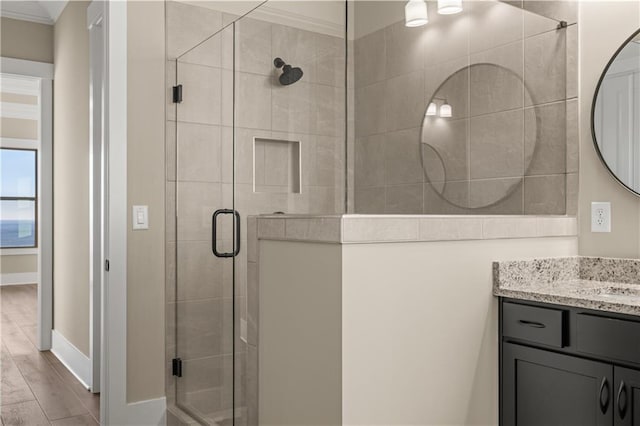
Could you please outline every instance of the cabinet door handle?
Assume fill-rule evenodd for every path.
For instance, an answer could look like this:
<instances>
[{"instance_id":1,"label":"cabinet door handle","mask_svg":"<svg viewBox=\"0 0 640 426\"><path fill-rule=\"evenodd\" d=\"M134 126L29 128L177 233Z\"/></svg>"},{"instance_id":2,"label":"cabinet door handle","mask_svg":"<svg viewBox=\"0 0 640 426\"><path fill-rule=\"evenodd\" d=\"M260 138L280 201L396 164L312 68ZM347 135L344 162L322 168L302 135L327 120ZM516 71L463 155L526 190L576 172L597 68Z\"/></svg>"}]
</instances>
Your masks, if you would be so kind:
<instances>
[{"instance_id":1,"label":"cabinet door handle","mask_svg":"<svg viewBox=\"0 0 640 426\"><path fill-rule=\"evenodd\" d=\"M533 321L523 320L518 320L519 324L525 326L536 328L546 328L546 325L542 323Z\"/></svg>"},{"instance_id":2,"label":"cabinet door handle","mask_svg":"<svg viewBox=\"0 0 640 426\"><path fill-rule=\"evenodd\" d=\"M608 381L606 377L604 377L601 384L600 388L599 397L599 402L601 411L603 414L607 412L610 397L609 386Z\"/></svg>"},{"instance_id":3,"label":"cabinet door handle","mask_svg":"<svg viewBox=\"0 0 640 426\"><path fill-rule=\"evenodd\" d=\"M617 395L617 401L618 411L620 419L624 419L626 414L627 406L627 394L625 382L621 381L619 389Z\"/></svg>"}]
</instances>

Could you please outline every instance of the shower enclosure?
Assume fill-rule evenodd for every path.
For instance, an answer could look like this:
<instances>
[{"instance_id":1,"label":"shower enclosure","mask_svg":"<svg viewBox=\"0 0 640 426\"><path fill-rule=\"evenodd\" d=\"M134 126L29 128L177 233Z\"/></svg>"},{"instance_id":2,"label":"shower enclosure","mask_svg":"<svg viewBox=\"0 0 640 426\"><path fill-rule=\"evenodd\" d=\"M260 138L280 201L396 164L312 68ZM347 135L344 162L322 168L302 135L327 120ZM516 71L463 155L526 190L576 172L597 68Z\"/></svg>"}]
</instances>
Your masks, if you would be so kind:
<instances>
[{"instance_id":1,"label":"shower enclosure","mask_svg":"<svg viewBox=\"0 0 640 426\"><path fill-rule=\"evenodd\" d=\"M311 6L334 19L320 31L308 31L315 21L296 12L296 2L280 2L274 6L264 3L242 17L228 12L174 2L167 3L168 47L170 59L167 64L171 80L167 124L170 137L167 148L170 178L167 190L170 198L167 217L176 220L167 244L171 280L168 292L168 401L199 423L212 425L257 424L257 392L255 374L257 370L257 307L254 298L247 296L258 289L247 288L247 275L256 273L247 262L247 218L252 215L280 212L290 214L339 214L345 212L345 20L345 2L308 2Z\"/></svg>"},{"instance_id":2,"label":"shower enclosure","mask_svg":"<svg viewBox=\"0 0 640 426\"><path fill-rule=\"evenodd\" d=\"M576 27L574 10L546 10L542 2L532 2L538 10L528 10L521 2L465 1L463 13L439 17L434 2L428 2L430 21L426 27L408 28L404 25L404 2L270 1L258 2L167 2L167 246L167 397L171 415L184 424L194 421L209 425L258 425L258 291L246 277L257 273L255 263L248 263L247 229L257 223L248 217L263 214L337 215L350 213L381 214L571 214L573 184L577 181L575 57Z\"/></svg>"}]
</instances>

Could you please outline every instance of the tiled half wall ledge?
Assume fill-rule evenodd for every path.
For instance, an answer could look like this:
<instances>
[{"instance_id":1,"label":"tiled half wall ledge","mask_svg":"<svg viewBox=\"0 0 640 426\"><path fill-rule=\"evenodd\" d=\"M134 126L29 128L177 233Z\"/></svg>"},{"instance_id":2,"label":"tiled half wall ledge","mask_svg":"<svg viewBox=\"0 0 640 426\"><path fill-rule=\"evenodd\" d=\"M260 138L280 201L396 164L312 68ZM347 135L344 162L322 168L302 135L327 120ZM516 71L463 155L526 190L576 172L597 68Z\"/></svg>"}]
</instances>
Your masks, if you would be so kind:
<instances>
[{"instance_id":1,"label":"tiled half wall ledge","mask_svg":"<svg viewBox=\"0 0 640 426\"><path fill-rule=\"evenodd\" d=\"M503 216L489 215L485 216L383 215L266 215L248 217L249 239L276 240L303 241L346 244L373 243L447 241L556 237L577 236L577 219L572 216Z\"/></svg>"}]
</instances>

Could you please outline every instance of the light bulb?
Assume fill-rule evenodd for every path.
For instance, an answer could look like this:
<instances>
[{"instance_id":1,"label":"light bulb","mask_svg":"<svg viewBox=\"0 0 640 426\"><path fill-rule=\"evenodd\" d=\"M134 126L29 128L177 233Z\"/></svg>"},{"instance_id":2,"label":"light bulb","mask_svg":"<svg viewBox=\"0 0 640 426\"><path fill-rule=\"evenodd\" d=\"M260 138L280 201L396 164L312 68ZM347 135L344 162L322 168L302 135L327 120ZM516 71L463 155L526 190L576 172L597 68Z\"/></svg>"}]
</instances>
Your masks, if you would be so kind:
<instances>
[{"instance_id":1,"label":"light bulb","mask_svg":"<svg viewBox=\"0 0 640 426\"><path fill-rule=\"evenodd\" d=\"M408 27L416 27L424 25L428 22L427 7L425 0L409 0L405 7L405 25Z\"/></svg>"},{"instance_id":2,"label":"light bulb","mask_svg":"<svg viewBox=\"0 0 640 426\"><path fill-rule=\"evenodd\" d=\"M435 116L437 113L437 105L433 102L431 102L428 106L425 116Z\"/></svg>"},{"instance_id":3,"label":"light bulb","mask_svg":"<svg viewBox=\"0 0 640 426\"><path fill-rule=\"evenodd\" d=\"M438 0L438 13L444 15L455 14L460 12L463 10L462 5L462 0Z\"/></svg>"},{"instance_id":4,"label":"light bulb","mask_svg":"<svg viewBox=\"0 0 640 426\"><path fill-rule=\"evenodd\" d=\"M445 102L440 108L440 117L444 118L448 118L452 117L452 106Z\"/></svg>"}]
</instances>

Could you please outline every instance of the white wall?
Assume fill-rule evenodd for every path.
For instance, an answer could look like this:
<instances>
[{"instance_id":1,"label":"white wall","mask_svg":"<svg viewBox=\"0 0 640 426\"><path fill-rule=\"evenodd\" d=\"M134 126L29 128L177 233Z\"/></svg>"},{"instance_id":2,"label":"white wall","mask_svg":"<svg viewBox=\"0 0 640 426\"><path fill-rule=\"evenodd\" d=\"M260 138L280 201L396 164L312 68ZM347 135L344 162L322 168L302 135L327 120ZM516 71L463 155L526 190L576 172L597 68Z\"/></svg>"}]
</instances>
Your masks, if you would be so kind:
<instances>
[{"instance_id":1,"label":"white wall","mask_svg":"<svg viewBox=\"0 0 640 426\"><path fill-rule=\"evenodd\" d=\"M498 328L497 299L492 294L492 262L496 260L575 255L577 250L576 238L553 238L386 244L345 245L343 251L342 319L343 425L391 424L450 425L495 425L498 421Z\"/></svg>"},{"instance_id":2,"label":"white wall","mask_svg":"<svg viewBox=\"0 0 640 426\"><path fill-rule=\"evenodd\" d=\"M579 12L579 34L580 52L579 61L580 83L580 176L579 203L580 241L580 255L627 257L640 258L640 198L627 191L611 177L595 152L591 131L591 107L595 88L602 72L613 54L624 41L640 27L640 1L581 1ZM590 233L590 204L594 201L610 201L612 205L612 233Z\"/></svg>"}]
</instances>

